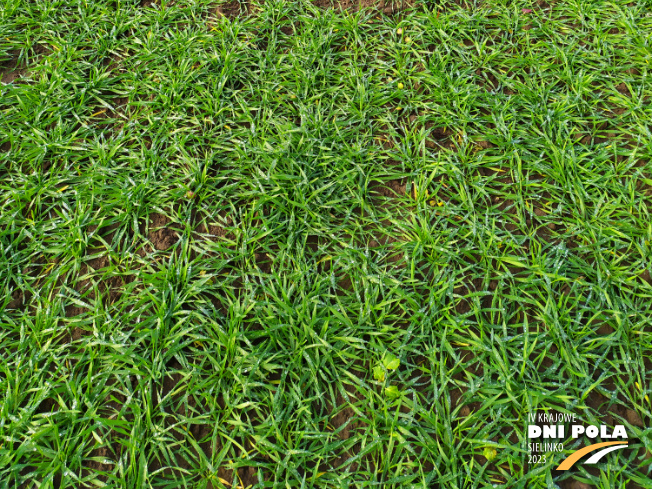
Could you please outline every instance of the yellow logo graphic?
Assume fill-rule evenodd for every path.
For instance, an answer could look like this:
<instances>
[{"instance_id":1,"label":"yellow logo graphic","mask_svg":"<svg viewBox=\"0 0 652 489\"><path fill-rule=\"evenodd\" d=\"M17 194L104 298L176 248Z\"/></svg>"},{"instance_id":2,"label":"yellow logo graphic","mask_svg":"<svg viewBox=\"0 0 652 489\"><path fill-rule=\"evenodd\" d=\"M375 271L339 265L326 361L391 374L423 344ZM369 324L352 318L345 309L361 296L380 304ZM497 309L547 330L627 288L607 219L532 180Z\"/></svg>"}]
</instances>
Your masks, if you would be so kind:
<instances>
[{"instance_id":1,"label":"yellow logo graphic","mask_svg":"<svg viewBox=\"0 0 652 489\"><path fill-rule=\"evenodd\" d=\"M588 446L576 451L566 458L556 469L560 471L569 469L580 459L586 455L599 449L604 448L590 457L585 463L588 464L595 464L606 454L619 449L627 447L628 442L618 441L606 442L594 444Z\"/></svg>"}]
</instances>

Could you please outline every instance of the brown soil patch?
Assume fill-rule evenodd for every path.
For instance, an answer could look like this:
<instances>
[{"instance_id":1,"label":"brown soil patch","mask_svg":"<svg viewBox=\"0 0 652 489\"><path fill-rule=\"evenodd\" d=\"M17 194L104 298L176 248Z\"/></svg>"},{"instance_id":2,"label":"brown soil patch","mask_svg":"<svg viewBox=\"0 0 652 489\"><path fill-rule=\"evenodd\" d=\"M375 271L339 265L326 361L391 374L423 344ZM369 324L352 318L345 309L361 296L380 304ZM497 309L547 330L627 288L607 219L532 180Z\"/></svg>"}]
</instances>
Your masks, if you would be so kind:
<instances>
[{"instance_id":1,"label":"brown soil patch","mask_svg":"<svg viewBox=\"0 0 652 489\"><path fill-rule=\"evenodd\" d=\"M158 408L168 412L163 422L167 426L177 421L176 413L185 417L190 417L201 408L192 396L188 397L187 403L183 401L184 383L188 381L181 372L185 371L182 365L176 360L171 360L166 368L166 374L155 389L154 402L160 403ZM220 453L224 448L218 436L213 439L213 431L214 427L213 423L199 421L190 424L187 428L187 432L193 437L208 460L213 460L214 456ZM240 467L234 470L229 468L225 465L219 465L217 469L216 477L228 488L235 481L235 487L249 487L258 483L258 468L253 466ZM166 478L170 478L181 469L190 469L200 453L193 455L192 460L188 460L188 453L182 450L172 450L175 454L171 465L166 466L161 473ZM173 430L175 437L182 444L186 436L186 427L180 426ZM148 468L151 473L164 467L160 461L155 459L151 461ZM239 440L248 452L254 448L249 439L245 438ZM224 409L226 404L221 395L218 399L219 406ZM263 476L264 480L270 480L270 473L264 472ZM237 449L236 459L240 458L243 454ZM218 487L218 485L209 483L207 487Z\"/></svg>"},{"instance_id":2,"label":"brown soil patch","mask_svg":"<svg viewBox=\"0 0 652 489\"><path fill-rule=\"evenodd\" d=\"M248 2L244 1L236 0L231 0L227 2L214 8L213 12L218 18L225 17L231 20L236 18L249 12L249 7Z\"/></svg>"},{"instance_id":3,"label":"brown soil patch","mask_svg":"<svg viewBox=\"0 0 652 489\"><path fill-rule=\"evenodd\" d=\"M87 308L79 304L78 301L89 303L96 299L94 283L107 305L114 303L120 297L122 286L133 281L134 277L130 276L126 277L115 275L100 277L99 273L109 267L111 263L106 246L102 243L101 247L95 246L87 250L87 256L100 255L90 259L87 258L81 266L77 275L72 279L71 286L75 293L75 302L69 298L65 307L66 317L70 318L78 316L86 312ZM96 226L90 226L87 231L92 240L96 233L105 243L110 243L115 235L119 224L113 224L98 230ZM77 340L88 333L76 325L71 332L69 341Z\"/></svg>"},{"instance_id":4,"label":"brown soil patch","mask_svg":"<svg viewBox=\"0 0 652 489\"><path fill-rule=\"evenodd\" d=\"M407 186L405 182L401 180L391 180L386 182L372 182L369 186L369 193L371 197L378 196L385 198L394 198L406 196L406 190Z\"/></svg>"},{"instance_id":5,"label":"brown soil patch","mask_svg":"<svg viewBox=\"0 0 652 489\"><path fill-rule=\"evenodd\" d=\"M179 236L178 232L170 226L171 220L166 216L159 213L151 213L149 216L149 221L147 225L141 225L141 233L147 233L147 237L154 248L154 250L163 251L167 250L177 243ZM139 251L143 254L140 256L144 256L145 251L142 247Z\"/></svg>"},{"instance_id":6,"label":"brown soil patch","mask_svg":"<svg viewBox=\"0 0 652 489\"><path fill-rule=\"evenodd\" d=\"M360 419L353 406L360 401L355 384L343 383L345 392L338 392L335 399L329 398L324 398L324 407L329 414L326 429L337 433L337 438L344 443L342 447L338 448L333 457L324 463L324 470L328 470L325 466L329 465L334 468L340 467L360 452L362 448L360 442L353 445L346 443L350 438L354 438L358 430L364 430L365 423ZM354 374L360 379L364 379L371 368L370 364L365 365L362 361L356 360L347 370ZM346 465L345 470L355 472L359 466L358 461Z\"/></svg>"},{"instance_id":7,"label":"brown soil patch","mask_svg":"<svg viewBox=\"0 0 652 489\"><path fill-rule=\"evenodd\" d=\"M324 9L332 8L342 10L358 11L362 9L369 8L375 9L386 14L391 14L400 12L417 4L416 0L313 0L313 4L318 7ZM232 20L240 16L253 14L251 2L244 0L230 0L215 7L212 12L217 18L224 17ZM142 6L147 7L156 4L156 0L143 0ZM292 29L288 27L284 32L288 35Z\"/></svg>"},{"instance_id":8,"label":"brown soil patch","mask_svg":"<svg viewBox=\"0 0 652 489\"><path fill-rule=\"evenodd\" d=\"M386 182L374 181L370 183L368 192L372 206L380 210L386 210L398 203L397 200L407 195L407 182L403 180L391 180ZM363 244L372 248L376 248L393 244L400 241L400 236L396 237L392 236L396 230L389 219L384 218L380 222L376 222L365 225L364 232L372 235L367 239L363 239ZM392 254L388 258L388 262L395 263L401 258L398 254Z\"/></svg>"},{"instance_id":9,"label":"brown soil patch","mask_svg":"<svg viewBox=\"0 0 652 489\"><path fill-rule=\"evenodd\" d=\"M561 485L562 489L593 489L593 486L587 484L582 482L580 482L574 479L566 481L564 481Z\"/></svg>"},{"instance_id":10,"label":"brown soil patch","mask_svg":"<svg viewBox=\"0 0 652 489\"><path fill-rule=\"evenodd\" d=\"M381 11L384 13L389 14L401 11L416 4L416 0L314 0L313 4L321 8L336 8L342 10L350 10L357 11L364 8L373 8Z\"/></svg>"},{"instance_id":11,"label":"brown soil patch","mask_svg":"<svg viewBox=\"0 0 652 489\"><path fill-rule=\"evenodd\" d=\"M18 62L18 53L16 52L11 53L11 58L1 63L0 64L0 82L6 84L13 83L16 79L20 78L25 74L27 70L23 67L19 67Z\"/></svg>"},{"instance_id":12,"label":"brown soil patch","mask_svg":"<svg viewBox=\"0 0 652 489\"><path fill-rule=\"evenodd\" d=\"M67 304L65 306L65 314L67 318L78 316L86 312L87 308L80 304L79 302L86 302L88 299L84 296L93 294L90 290L92 283L86 279L78 279L73 285L74 291L76 292L73 300L72 293L68 298ZM75 327L71 334L72 341L78 339L85 334L77 327ZM84 264L80 270L78 278L83 277L87 275L87 268Z\"/></svg>"},{"instance_id":13,"label":"brown soil patch","mask_svg":"<svg viewBox=\"0 0 652 489\"><path fill-rule=\"evenodd\" d=\"M11 299L8 304L7 309L17 309L24 306L29 299L29 294L25 294L19 289L17 289L12 291L11 295Z\"/></svg>"},{"instance_id":14,"label":"brown soil patch","mask_svg":"<svg viewBox=\"0 0 652 489\"><path fill-rule=\"evenodd\" d=\"M92 122L100 126L106 126L105 130L108 132L107 136L112 136L119 132L124 127L125 123L128 119L127 113L126 115L129 98L127 97L116 97L111 100L110 109L102 105L98 105L93 108L90 115ZM122 118L122 122L118 120Z\"/></svg>"},{"instance_id":15,"label":"brown soil patch","mask_svg":"<svg viewBox=\"0 0 652 489\"><path fill-rule=\"evenodd\" d=\"M631 97L631 93L626 83L622 82L616 86L616 90L620 93L629 97Z\"/></svg>"},{"instance_id":16,"label":"brown soil patch","mask_svg":"<svg viewBox=\"0 0 652 489\"><path fill-rule=\"evenodd\" d=\"M355 411L341 394L337 398L336 403L338 411L331 419L331 424L335 431L342 430L337 434L340 440L345 441L354 436L356 431L362 426L361 422L357 420ZM349 449L346 450L337 457L331 462L333 468L338 468L350 458L354 457L359 452L361 448L360 444L356 444ZM357 463L352 463L350 470L357 470Z\"/></svg>"},{"instance_id":17,"label":"brown soil patch","mask_svg":"<svg viewBox=\"0 0 652 489\"><path fill-rule=\"evenodd\" d=\"M194 220L197 224L195 230L194 238L199 240L205 237L214 242L223 239L234 239L234 235L227 230L234 225L234 223L230 216L227 215L225 211L221 211L212 216L208 216L200 211L195 215Z\"/></svg>"},{"instance_id":18,"label":"brown soil patch","mask_svg":"<svg viewBox=\"0 0 652 489\"><path fill-rule=\"evenodd\" d=\"M109 477L102 473L112 472L116 460L118 458L118 454L112 452L112 449L107 446L101 446L93 449L89 454L82 466L82 478L92 474L94 478L106 483ZM95 487L91 485L85 485L84 487L88 488Z\"/></svg>"},{"instance_id":19,"label":"brown soil patch","mask_svg":"<svg viewBox=\"0 0 652 489\"><path fill-rule=\"evenodd\" d=\"M141 0L140 5L143 8L155 8L161 4L161 0ZM166 3L168 7L172 5L176 2L172 1L169 1Z\"/></svg>"},{"instance_id":20,"label":"brown soil patch","mask_svg":"<svg viewBox=\"0 0 652 489\"><path fill-rule=\"evenodd\" d=\"M342 0L338 1L334 0L316 0L312 3L321 8L328 8L351 9L357 9L359 6L360 0Z\"/></svg>"},{"instance_id":21,"label":"brown soil patch","mask_svg":"<svg viewBox=\"0 0 652 489\"><path fill-rule=\"evenodd\" d=\"M337 283L336 295L341 297L346 296L348 292L352 290L353 284L349 276L345 274L341 274L341 276L337 279L336 283Z\"/></svg>"},{"instance_id":22,"label":"brown soil patch","mask_svg":"<svg viewBox=\"0 0 652 489\"><path fill-rule=\"evenodd\" d=\"M9 84L25 76L28 71L27 67L23 64L19 64L19 51L14 50L9 52L9 59L0 62L0 83ZM37 57L45 56L49 54L53 51L45 46L37 44L31 48Z\"/></svg>"},{"instance_id":23,"label":"brown soil patch","mask_svg":"<svg viewBox=\"0 0 652 489\"><path fill-rule=\"evenodd\" d=\"M433 127L432 123L427 123L425 128L431 132L429 132L430 138L426 139L425 146L430 149L450 150L454 148L455 144L452 138L455 134L451 129L442 127Z\"/></svg>"},{"instance_id":24,"label":"brown soil patch","mask_svg":"<svg viewBox=\"0 0 652 489\"><path fill-rule=\"evenodd\" d=\"M264 274L270 274L272 269L273 257L270 253L261 252L259 253L255 253L254 257L256 265Z\"/></svg>"}]
</instances>

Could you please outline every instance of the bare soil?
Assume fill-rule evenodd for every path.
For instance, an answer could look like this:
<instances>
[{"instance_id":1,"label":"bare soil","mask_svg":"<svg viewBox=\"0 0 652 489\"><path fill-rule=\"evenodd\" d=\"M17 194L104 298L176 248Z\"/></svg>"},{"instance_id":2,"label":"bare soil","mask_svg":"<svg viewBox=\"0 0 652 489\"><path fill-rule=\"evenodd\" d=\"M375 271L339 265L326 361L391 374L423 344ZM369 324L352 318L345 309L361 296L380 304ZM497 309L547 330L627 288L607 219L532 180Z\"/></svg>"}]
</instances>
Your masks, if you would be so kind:
<instances>
[{"instance_id":1,"label":"bare soil","mask_svg":"<svg viewBox=\"0 0 652 489\"><path fill-rule=\"evenodd\" d=\"M23 76L26 71L24 67L20 67L18 61L18 53L13 52L10 59L1 63L0 64L0 82L7 84L11 83L15 80Z\"/></svg>"}]
</instances>

